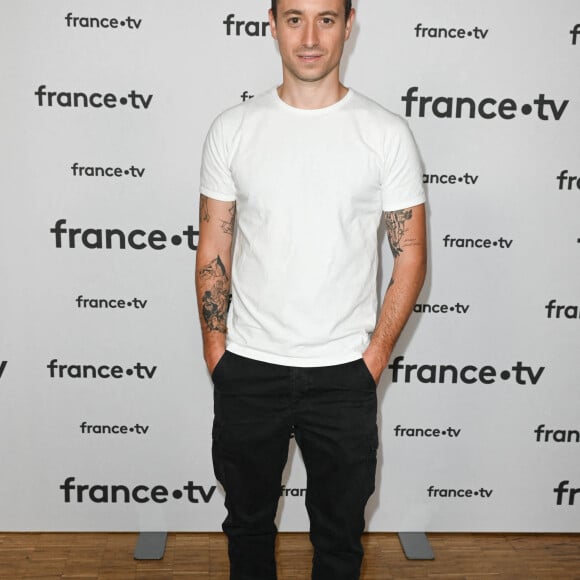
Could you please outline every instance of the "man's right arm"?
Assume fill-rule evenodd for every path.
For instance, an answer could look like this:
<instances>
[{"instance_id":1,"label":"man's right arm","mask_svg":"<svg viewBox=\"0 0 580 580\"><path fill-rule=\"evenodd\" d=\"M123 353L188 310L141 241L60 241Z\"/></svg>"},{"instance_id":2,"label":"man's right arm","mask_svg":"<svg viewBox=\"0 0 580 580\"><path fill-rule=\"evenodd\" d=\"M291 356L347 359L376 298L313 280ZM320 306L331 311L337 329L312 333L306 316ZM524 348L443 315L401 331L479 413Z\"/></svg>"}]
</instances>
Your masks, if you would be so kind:
<instances>
[{"instance_id":1,"label":"man's right arm","mask_svg":"<svg viewBox=\"0 0 580 580\"><path fill-rule=\"evenodd\" d=\"M231 278L231 251L235 218L235 202L225 202L212 199L202 194L200 198L199 237L196 262L196 292L202 332L204 356L210 375L225 351L225 342L227 329L226 322L230 298Z\"/></svg>"}]
</instances>

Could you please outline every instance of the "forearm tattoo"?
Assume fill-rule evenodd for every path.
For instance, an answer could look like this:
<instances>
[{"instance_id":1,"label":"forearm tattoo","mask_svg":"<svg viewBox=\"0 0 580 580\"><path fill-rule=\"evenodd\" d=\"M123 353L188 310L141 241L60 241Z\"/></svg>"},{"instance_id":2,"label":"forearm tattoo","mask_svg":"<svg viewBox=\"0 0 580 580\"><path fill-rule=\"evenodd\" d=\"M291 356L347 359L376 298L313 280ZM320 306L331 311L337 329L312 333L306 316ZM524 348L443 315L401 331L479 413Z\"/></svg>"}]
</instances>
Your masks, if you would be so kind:
<instances>
[{"instance_id":1,"label":"forearm tattoo","mask_svg":"<svg viewBox=\"0 0 580 580\"><path fill-rule=\"evenodd\" d=\"M225 267L218 254L218 256L199 271L200 280L210 285L209 288L203 292L202 299L202 316L209 330L226 333L227 329L226 324L227 315L230 299L230 281L227 275Z\"/></svg>"},{"instance_id":2,"label":"forearm tattoo","mask_svg":"<svg viewBox=\"0 0 580 580\"><path fill-rule=\"evenodd\" d=\"M412 218L412 209L406 209L393 212L387 212L385 213L388 238L392 253L395 258L399 256L403 251L401 244L405 233L405 225L408 220Z\"/></svg>"}]
</instances>

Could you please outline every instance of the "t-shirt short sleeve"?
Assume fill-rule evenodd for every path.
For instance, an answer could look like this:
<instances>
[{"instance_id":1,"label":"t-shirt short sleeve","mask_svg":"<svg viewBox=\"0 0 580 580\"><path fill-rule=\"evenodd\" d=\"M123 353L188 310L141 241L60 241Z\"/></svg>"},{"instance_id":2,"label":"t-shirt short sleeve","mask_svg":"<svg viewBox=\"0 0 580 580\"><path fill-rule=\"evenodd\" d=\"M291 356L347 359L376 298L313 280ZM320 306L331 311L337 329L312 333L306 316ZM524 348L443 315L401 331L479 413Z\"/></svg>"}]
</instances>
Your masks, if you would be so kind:
<instances>
[{"instance_id":1,"label":"t-shirt short sleeve","mask_svg":"<svg viewBox=\"0 0 580 580\"><path fill-rule=\"evenodd\" d=\"M231 173L229 156L229 150L232 143L228 143L224 132L223 121L220 115L212 124L207 135L203 148L202 156L200 182L200 192L204 195L220 201L235 201L236 197L236 187Z\"/></svg>"},{"instance_id":2,"label":"t-shirt short sleeve","mask_svg":"<svg viewBox=\"0 0 580 580\"><path fill-rule=\"evenodd\" d=\"M423 184L423 168L419 153L412 134L407 124L401 118L389 133L389 137L386 144L385 161L381 186L382 207L384 211L396 211L424 203L426 199Z\"/></svg>"}]
</instances>

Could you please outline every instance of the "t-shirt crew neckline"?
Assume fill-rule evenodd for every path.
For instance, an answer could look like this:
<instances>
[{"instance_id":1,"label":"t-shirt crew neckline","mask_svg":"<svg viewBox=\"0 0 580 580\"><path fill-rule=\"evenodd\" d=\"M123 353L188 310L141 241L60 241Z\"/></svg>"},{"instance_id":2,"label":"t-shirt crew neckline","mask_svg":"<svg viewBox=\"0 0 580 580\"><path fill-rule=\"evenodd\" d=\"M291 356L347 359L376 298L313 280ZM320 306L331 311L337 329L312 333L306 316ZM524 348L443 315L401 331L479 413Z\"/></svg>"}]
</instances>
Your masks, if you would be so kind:
<instances>
[{"instance_id":1,"label":"t-shirt crew neckline","mask_svg":"<svg viewBox=\"0 0 580 580\"><path fill-rule=\"evenodd\" d=\"M280 98L277 88L275 86L271 92L278 105L286 110L296 114L309 116L329 113L338 109L346 105L352 97L353 93L352 89L348 88L347 93L338 101L328 106L314 109L307 109L295 107L290 105Z\"/></svg>"}]
</instances>

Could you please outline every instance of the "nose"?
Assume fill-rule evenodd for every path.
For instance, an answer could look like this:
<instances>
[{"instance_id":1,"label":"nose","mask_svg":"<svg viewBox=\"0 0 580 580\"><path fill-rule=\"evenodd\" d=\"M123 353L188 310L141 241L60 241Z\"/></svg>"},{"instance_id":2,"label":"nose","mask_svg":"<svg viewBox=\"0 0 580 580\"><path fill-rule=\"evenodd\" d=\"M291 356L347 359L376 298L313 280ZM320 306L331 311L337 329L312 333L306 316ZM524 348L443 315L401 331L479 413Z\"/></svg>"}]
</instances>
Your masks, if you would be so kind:
<instances>
[{"instance_id":1,"label":"nose","mask_svg":"<svg viewBox=\"0 0 580 580\"><path fill-rule=\"evenodd\" d=\"M311 48L317 46L319 42L318 33L317 23L315 21L307 22L303 29L303 34L302 43L304 47Z\"/></svg>"}]
</instances>

